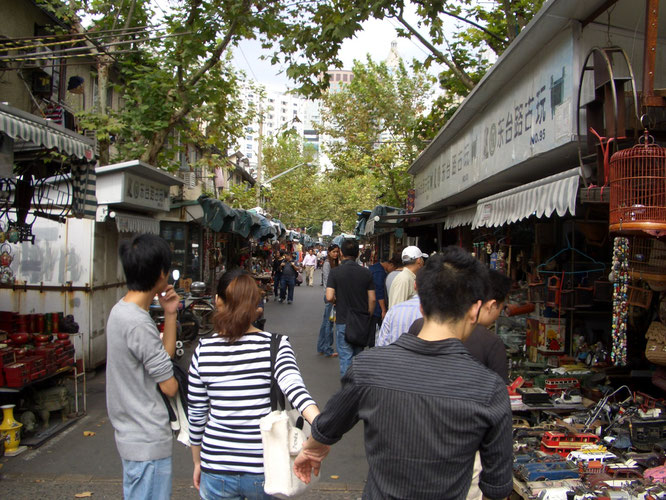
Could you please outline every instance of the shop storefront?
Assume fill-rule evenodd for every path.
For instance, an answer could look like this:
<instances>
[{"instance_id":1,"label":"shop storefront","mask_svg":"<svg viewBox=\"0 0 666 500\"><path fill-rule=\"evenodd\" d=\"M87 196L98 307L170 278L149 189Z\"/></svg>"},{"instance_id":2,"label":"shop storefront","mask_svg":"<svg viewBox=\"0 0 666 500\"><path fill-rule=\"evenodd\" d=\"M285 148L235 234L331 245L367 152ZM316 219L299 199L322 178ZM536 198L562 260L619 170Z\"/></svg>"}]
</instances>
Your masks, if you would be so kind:
<instances>
[{"instance_id":1,"label":"shop storefront","mask_svg":"<svg viewBox=\"0 0 666 500\"><path fill-rule=\"evenodd\" d=\"M572 456L568 466L564 457L586 445L605 446L616 469L637 453L654 453L665 432L661 360L657 363L651 346L666 345L661 311L666 270L663 238L666 222L658 207L666 205L662 186L666 171L660 140L664 138L663 126L653 119L663 113L663 99L655 97L649 78L658 89L666 84L666 74L649 61L649 53L663 60L665 47L654 31L653 46L639 52L650 29L665 26L648 2L637 5L629 1L576 3L563 0L548 2L472 92L442 130L410 168L416 188L415 213L403 223L407 235L427 236L441 248L451 243L467 249L489 267L510 276L515 283L504 314L494 326L506 346L512 387L508 387L516 424L514 449L519 450L515 470L516 493L526 499L570 491L591 492L602 474L615 474L605 463L596 468ZM562 454L562 469L574 470L570 475L551 474L546 464ZM656 484L645 481L641 490L664 495ZM636 106L636 88L642 89L642 106ZM643 465L632 470L638 477L647 474ZM650 123L650 133L641 140L643 125ZM605 412L606 405L615 405L620 413ZM638 120L638 112L646 112L651 119ZM537 449L546 455L523 452Z\"/></svg>"}]
</instances>

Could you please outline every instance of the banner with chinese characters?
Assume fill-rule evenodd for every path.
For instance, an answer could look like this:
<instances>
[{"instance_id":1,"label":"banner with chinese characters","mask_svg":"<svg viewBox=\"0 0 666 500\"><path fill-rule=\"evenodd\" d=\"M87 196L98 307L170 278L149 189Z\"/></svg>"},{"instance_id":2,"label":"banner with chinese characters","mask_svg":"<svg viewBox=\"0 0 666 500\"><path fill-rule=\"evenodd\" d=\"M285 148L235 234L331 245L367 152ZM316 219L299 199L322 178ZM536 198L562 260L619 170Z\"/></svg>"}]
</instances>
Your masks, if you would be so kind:
<instances>
[{"instance_id":1,"label":"banner with chinese characters","mask_svg":"<svg viewBox=\"0 0 666 500\"><path fill-rule=\"evenodd\" d=\"M469 122L427 167L417 173L414 178L416 194L415 211L420 210L461 192L492 176L575 140L575 84L578 76L572 74L574 51L572 32L568 29L549 44L503 87L501 91L478 113L478 117Z\"/></svg>"}]
</instances>

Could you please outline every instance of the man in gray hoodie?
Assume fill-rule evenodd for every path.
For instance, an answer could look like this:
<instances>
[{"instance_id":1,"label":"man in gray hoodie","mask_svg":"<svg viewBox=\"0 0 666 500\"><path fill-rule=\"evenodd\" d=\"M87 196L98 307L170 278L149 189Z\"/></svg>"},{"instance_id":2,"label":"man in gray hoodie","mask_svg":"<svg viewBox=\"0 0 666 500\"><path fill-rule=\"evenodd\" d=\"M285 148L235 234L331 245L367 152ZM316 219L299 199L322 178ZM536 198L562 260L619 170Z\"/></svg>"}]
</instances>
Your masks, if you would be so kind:
<instances>
[{"instance_id":1,"label":"man in gray hoodie","mask_svg":"<svg viewBox=\"0 0 666 500\"><path fill-rule=\"evenodd\" d=\"M175 351L176 337L176 317L179 298L172 286L166 283L171 263L171 251L166 241L155 235L143 234L121 244L119 253L127 281L128 292L111 310L107 323L107 363L106 368L107 396L107 411L115 432L116 444L123 463L123 490L125 499L169 499L171 495L171 474L172 436L167 409L157 387L167 396L174 396L179 388L174 376L171 359ZM148 311L155 294L164 310L165 324L162 338Z\"/></svg>"}]
</instances>

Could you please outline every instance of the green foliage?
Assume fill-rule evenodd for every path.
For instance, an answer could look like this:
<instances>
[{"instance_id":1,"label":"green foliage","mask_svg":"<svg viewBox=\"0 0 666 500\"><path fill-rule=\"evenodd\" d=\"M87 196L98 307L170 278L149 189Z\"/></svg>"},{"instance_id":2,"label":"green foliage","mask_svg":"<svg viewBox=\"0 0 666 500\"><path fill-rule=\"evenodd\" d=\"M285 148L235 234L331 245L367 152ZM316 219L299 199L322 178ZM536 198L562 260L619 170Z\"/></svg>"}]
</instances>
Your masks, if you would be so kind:
<instances>
[{"instance_id":1,"label":"green foliage","mask_svg":"<svg viewBox=\"0 0 666 500\"><path fill-rule=\"evenodd\" d=\"M246 209L250 209L256 207L256 190L245 183L242 183L237 185L231 186L231 188L223 192L222 197L221 197L223 201L233 208Z\"/></svg>"},{"instance_id":2,"label":"green foliage","mask_svg":"<svg viewBox=\"0 0 666 500\"><path fill-rule=\"evenodd\" d=\"M331 138L327 145L327 152L335 168L333 176L339 179L364 177L365 183L364 188L383 204L403 207L411 180L406 170L423 148L423 142L418 135L420 122L428 111L432 80L421 68L411 73L402 62L395 68L391 69L384 63L375 63L368 57L366 63L355 62L352 81L336 92L328 93L321 98L323 103L321 133Z\"/></svg>"}]
</instances>

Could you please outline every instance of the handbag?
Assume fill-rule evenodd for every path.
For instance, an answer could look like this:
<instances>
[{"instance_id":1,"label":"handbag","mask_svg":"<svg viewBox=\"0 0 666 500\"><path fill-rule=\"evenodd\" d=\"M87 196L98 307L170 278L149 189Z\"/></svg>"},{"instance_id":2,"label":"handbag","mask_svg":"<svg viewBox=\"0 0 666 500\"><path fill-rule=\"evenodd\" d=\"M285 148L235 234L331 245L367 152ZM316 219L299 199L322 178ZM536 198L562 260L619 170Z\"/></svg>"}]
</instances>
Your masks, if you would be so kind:
<instances>
[{"instance_id":1,"label":"handbag","mask_svg":"<svg viewBox=\"0 0 666 500\"><path fill-rule=\"evenodd\" d=\"M647 344L645 354L648 361L657 365L666 366L666 326L659 321L653 321L650 325L646 333Z\"/></svg>"},{"instance_id":2,"label":"handbag","mask_svg":"<svg viewBox=\"0 0 666 500\"><path fill-rule=\"evenodd\" d=\"M270 360L271 364L271 380L270 389L271 413L260 419L259 424L262 438L264 462L264 493L283 499L293 498L302 494L314 483L319 479L316 475L309 484L303 483L295 474L293 470L295 459L301 449L303 444L310 434L310 426L296 409L285 410L285 398L275 379L275 366L281 335L271 334Z\"/></svg>"},{"instance_id":3,"label":"handbag","mask_svg":"<svg viewBox=\"0 0 666 500\"><path fill-rule=\"evenodd\" d=\"M370 337L373 324L372 321L372 316L366 311L358 311L350 310L347 314L345 332L345 339L349 344L360 347L365 347L369 345ZM372 333L374 336L374 331Z\"/></svg>"}]
</instances>

